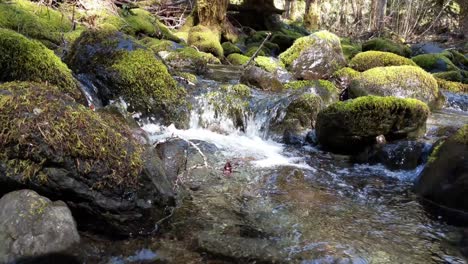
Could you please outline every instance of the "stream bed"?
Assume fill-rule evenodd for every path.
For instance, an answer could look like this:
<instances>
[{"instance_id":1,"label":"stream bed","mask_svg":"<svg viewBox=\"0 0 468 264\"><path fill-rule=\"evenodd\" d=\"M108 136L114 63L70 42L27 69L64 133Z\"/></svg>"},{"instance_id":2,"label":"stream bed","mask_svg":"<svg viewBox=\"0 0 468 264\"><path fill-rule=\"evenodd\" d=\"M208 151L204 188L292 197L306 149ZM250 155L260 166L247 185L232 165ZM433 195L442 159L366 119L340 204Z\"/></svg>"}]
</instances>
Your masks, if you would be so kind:
<instances>
[{"instance_id":1,"label":"stream bed","mask_svg":"<svg viewBox=\"0 0 468 264\"><path fill-rule=\"evenodd\" d=\"M268 131L268 124L287 96L254 91L249 110L244 116L244 130L236 129L233 119L215 112L203 95L221 85L220 81L201 79L193 91L190 127L185 129L149 123L142 124L142 128L151 135L151 141L157 146L163 144L174 148L184 146L186 172L177 176L178 203L168 219L156 226L155 235L151 237L112 241L82 233L82 244L78 250L88 263L352 263L467 263L460 252L459 243L462 238L463 229L445 223L444 219L428 214L411 189L424 164L410 170L391 170L380 164L354 164L348 156L332 154L310 144L286 145L281 143L281 137ZM427 123L427 134L423 141L426 157L431 146L437 139L437 128L448 126L460 127L468 122L468 111L457 106L433 113ZM228 162L233 169L226 172ZM234 85L235 80L223 80Z\"/></svg>"}]
</instances>

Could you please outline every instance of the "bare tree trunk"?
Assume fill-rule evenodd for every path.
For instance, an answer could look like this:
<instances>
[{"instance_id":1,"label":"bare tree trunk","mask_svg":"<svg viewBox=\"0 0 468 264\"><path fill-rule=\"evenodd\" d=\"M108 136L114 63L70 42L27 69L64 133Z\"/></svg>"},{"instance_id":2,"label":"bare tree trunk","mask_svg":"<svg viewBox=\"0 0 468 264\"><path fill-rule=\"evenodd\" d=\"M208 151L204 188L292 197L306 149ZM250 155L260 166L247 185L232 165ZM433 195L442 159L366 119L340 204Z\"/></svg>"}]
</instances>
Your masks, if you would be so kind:
<instances>
[{"instance_id":1,"label":"bare tree trunk","mask_svg":"<svg viewBox=\"0 0 468 264\"><path fill-rule=\"evenodd\" d=\"M284 5L285 10L284 17L288 19L291 17L290 10L291 12L291 0L285 0L285 7Z\"/></svg>"},{"instance_id":2,"label":"bare tree trunk","mask_svg":"<svg viewBox=\"0 0 468 264\"><path fill-rule=\"evenodd\" d=\"M372 31L381 31L384 27L384 20L386 12L386 10L387 0L372 0L371 12L371 16L370 27Z\"/></svg>"},{"instance_id":3,"label":"bare tree trunk","mask_svg":"<svg viewBox=\"0 0 468 264\"><path fill-rule=\"evenodd\" d=\"M229 0L198 0L197 5L197 13L200 25L206 26L219 31L226 22L226 14L229 3Z\"/></svg>"},{"instance_id":4,"label":"bare tree trunk","mask_svg":"<svg viewBox=\"0 0 468 264\"><path fill-rule=\"evenodd\" d=\"M468 0L459 0L456 2L460 5L459 24L460 30L463 35L465 39L468 39Z\"/></svg>"},{"instance_id":5,"label":"bare tree trunk","mask_svg":"<svg viewBox=\"0 0 468 264\"><path fill-rule=\"evenodd\" d=\"M312 30L317 30L319 27L320 20L319 7L318 0L306 0L305 12L304 17L304 25L307 29Z\"/></svg>"}]
</instances>

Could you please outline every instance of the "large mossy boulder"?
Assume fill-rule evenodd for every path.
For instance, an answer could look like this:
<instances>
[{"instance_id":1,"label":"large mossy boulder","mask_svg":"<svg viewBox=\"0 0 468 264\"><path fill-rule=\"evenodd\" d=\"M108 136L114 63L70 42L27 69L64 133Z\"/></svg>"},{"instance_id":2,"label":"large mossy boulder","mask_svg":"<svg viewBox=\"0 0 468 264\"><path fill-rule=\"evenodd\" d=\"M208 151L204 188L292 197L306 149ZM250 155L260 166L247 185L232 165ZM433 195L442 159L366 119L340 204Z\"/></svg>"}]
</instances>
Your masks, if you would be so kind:
<instances>
[{"instance_id":1,"label":"large mossy boulder","mask_svg":"<svg viewBox=\"0 0 468 264\"><path fill-rule=\"evenodd\" d=\"M319 142L325 148L336 152L345 153L356 153L376 143L376 137L382 135L388 140L407 138L415 138L424 134L426 121L430 111L426 104L418 100L389 97L366 96L350 100L333 104L321 111L318 115L317 120L316 131Z\"/></svg>"},{"instance_id":2,"label":"large mossy boulder","mask_svg":"<svg viewBox=\"0 0 468 264\"><path fill-rule=\"evenodd\" d=\"M433 150L424 169L419 178L416 185L416 192L423 197L434 202L444 208L462 213L468 215L468 124L461 128L453 135L444 141L438 143Z\"/></svg>"},{"instance_id":3,"label":"large mossy boulder","mask_svg":"<svg viewBox=\"0 0 468 264\"><path fill-rule=\"evenodd\" d=\"M0 195L14 190L28 188L52 199L62 200L68 204L80 227L114 235L144 234L154 230L154 223L163 217L164 208L173 203L172 185L167 179L162 168L161 163L151 147L141 145L133 138L129 127L119 119L110 114L101 116L65 95L57 87L35 83L13 82L0 85L0 139Z\"/></svg>"},{"instance_id":4,"label":"large mossy boulder","mask_svg":"<svg viewBox=\"0 0 468 264\"><path fill-rule=\"evenodd\" d=\"M411 48L403 44L397 43L392 41L388 39L380 38L376 38L368 41L363 44L362 45L362 51L368 51L372 50L377 51L389 52L402 56L406 57L410 57L411 55Z\"/></svg>"},{"instance_id":5,"label":"large mossy boulder","mask_svg":"<svg viewBox=\"0 0 468 264\"><path fill-rule=\"evenodd\" d=\"M73 77L71 71L52 51L48 49L42 44L36 41L27 38L20 34L10 30L0 28L0 82L17 81L25 81L46 82L58 86L61 91L68 94L80 102L84 102L84 98L79 89L76 81Z\"/></svg>"},{"instance_id":6,"label":"large mossy boulder","mask_svg":"<svg viewBox=\"0 0 468 264\"><path fill-rule=\"evenodd\" d=\"M231 54L238 53L242 53L241 49L237 46L234 44L230 42L224 42L223 44L222 42L223 53L224 51L224 56L227 56Z\"/></svg>"},{"instance_id":7,"label":"large mossy boulder","mask_svg":"<svg viewBox=\"0 0 468 264\"><path fill-rule=\"evenodd\" d=\"M55 45L60 45L64 39L64 34L73 31L73 26L71 20L66 16L55 10L39 3L26 0L14 0L10 1L0 1L0 28L4 28L14 30L26 36L43 42L46 44L51 43Z\"/></svg>"},{"instance_id":8,"label":"large mossy boulder","mask_svg":"<svg viewBox=\"0 0 468 264\"><path fill-rule=\"evenodd\" d=\"M456 71L459 70L452 62L449 58L447 58L444 54L440 53L441 54L423 54L413 57L412 60L418 65L425 70L432 73L452 71Z\"/></svg>"},{"instance_id":9,"label":"large mossy boulder","mask_svg":"<svg viewBox=\"0 0 468 264\"><path fill-rule=\"evenodd\" d=\"M6 194L0 200L0 263L11 263L22 257L30 257L63 251L80 241L76 224L68 207L61 201L52 202L48 198L40 196L36 192L29 190L21 190Z\"/></svg>"},{"instance_id":10,"label":"large mossy boulder","mask_svg":"<svg viewBox=\"0 0 468 264\"><path fill-rule=\"evenodd\" d=\"M392 66L390 67L381 67L373 68L362 73L352 80L349 90L349 96L352 98L369 95L388 96L393 96L407 98L414 98L422 101L433 108L440 107L440 97L437 82L433 76L418 67L412 66Z\"/></svg>"},{"instance_id":11,"label":"large mossy boulder","mask_svg":"<svg viewBox=\"0 0 468 264\"><path fill-rule=\"evenodd\" d=\"M335 35L327 31L319 31L308 36L297 39L291 47L280 55L281 60L297 79L313 80L320 79L327 79L337 70L345 66L346 62L341 48L340 39Z\"/></svg>"},{"instance_id":12,"label":"large mossy boulder","mask_svg":"<svg viewBox=\"0 0 468 264\"><path fill-rule=\"evenodd\" d=\"M398 66L408 65L413 66L418 66L412 60L389 52L371 51L367 51L358 54L350 60L349 66L354 69L361 72L377 67Z\"/></svg>"},{"instance_id":13,"label":"large mossy boulder","mask_svg":"<svg viewBox=\"0 0 468 264\"><path fill-rule=\"evenodd\" d=\"M455 93L468 93L468 84L464 84L459 82L455 82L444 80L445 79L436 78L439 88L440 89L448 91Z\"/></svg>"},{"instance_id":14,"label":"large mossy boulder","mask_svg":"<svg viewBox=\"0 0 468 264\"><path fill-rule=\"evenodd\" d=\"M220 58L223 57L223 48L220 42L220 37L218 33L213 31L206 27L199 25L190 29L187 43L196 47L201 51L205 52L210 53Z\"/></svg>"},{"instance_id":15,"label":"large mossy boulder","mask_svg":"<svg viewBox=\"0 0 468 264\"><path fill-rule=\"evenodd\" d=\"M73 45L71 51L66 60L75 73L89 76L97 90L102 101L106 104L111 100L122 98L128 105L130 111L140 112L145 117L151 117L165 124L175 123L179 126L184 126L188 118L186 108L185 89L177 85L176 81L172 78L163 62L157 58L152 51L146 50L131 37L112 30L89 31L82 34Z\"/></svg>"}]
</instances>

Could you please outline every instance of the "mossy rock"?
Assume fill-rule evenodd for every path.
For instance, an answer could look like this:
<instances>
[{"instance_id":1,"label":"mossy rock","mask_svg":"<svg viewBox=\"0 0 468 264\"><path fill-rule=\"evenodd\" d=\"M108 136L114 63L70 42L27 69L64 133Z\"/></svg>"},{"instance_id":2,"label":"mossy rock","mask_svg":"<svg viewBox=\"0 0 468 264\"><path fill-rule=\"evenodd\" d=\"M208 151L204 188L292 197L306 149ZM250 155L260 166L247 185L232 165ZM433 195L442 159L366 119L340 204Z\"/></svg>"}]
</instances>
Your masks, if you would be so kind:
<instances>
[{"instance_id":1,"label":"mossy rock","mask_svg":"<svg viewBox=\"0 0 468 264\"><path fill-rule=\"evenodd\" d=\"M359 43L355 42L348 38L341 38L341 46L345 57L349 62L355 56L359 53L362 52L362 45Z\"/></svg>"},{"instance_id":2,"label":"mossy rock","mask_svg":"<svg viewBox=\"0 0 468 264\"><path fill-rule=\"evenodd\" d=\"M155 218L160 219L163 207L167 205L172 192L172 187L164 176L162 168L152 167L155 157L146 153L146 149L132 138L130 129L126 124L109 116L103 117L84 106L79 104L56 87L37 83L23 82L11 82L0 85L0 123L1 129L0 154L0 182L2 186L10 186L22 189L32 189L70 203L72 210L83 218L78 219L83 227L92 222L91 228L103 232L107 231L113 235L124 235L154 227ZM141 204L142 200L149 199L147 204Z\"/></svg>"},{"instance_id":3,"label":"mossy rock","mask_svg":"<svg viewBox=\"0 0 468 264\"><path fill-rule=\"evenodd\" d=\"M168 40L163 40L147 37L142 39L139 42L146 47L150 49L154 52L157 53L161 51L172 51L182 46L175 42Z\"/></svg>"},{"instance_id":4,"label":"mossy rock","mask_svg":"<svg viewBox=\"0 0 468 264\"><path fill-rule=\"evenodd\" d=\"M149 12L145 10L136 8L131 10L130 12L121 12L117 15L105 12L100 14L103 18L102 24L107 24L112 26L116 29L126 34L134 36L144 35L161 39L170 40L176 42L180 42L180 38L179 38L170 30L154 16Z\"/></svg>"},{"instance_id":5,"label":"mossy rock","mask_svg":"<svg viewBox=\"0 0 468 264\"><path fill-rule=\"evenodd\" d=\"M437 82L433 76L422 69L414 66L391 66L389 67L381 67L373 68L362 73L356 78L354 78L349 89L349 96L352 98L369 95L388 96L395 96L407 98L414 98L424 102L432 107L436 108L438 105L439 94Z\"/></svg>"},{"instance_id":6,"label":"mossy rock","mask_svg":"<svg viewBox=\"0 0 468 264\"><path fill-rule=\"evenodd\" d=\"M284 65L278 60L272 57L259 56L254 59L254 60L257 66L271 73L275 72L278 69L284 69Z\"/></svg>"},{"instance_id":7,"label":"mossy rock","mask_svg":"<svg viewBox=\"0 0 468 264\"><path fill-rule=\"evenodd\" d=\"M207 64L221 64L220 60L210 53L200 52L195 49L191 47L184 47L186 48L179 49L172 52L164 59L168 65L174 68L183 69L191 69L196 71L202 73L206 70Z\"/></svg>"},{"instance_id":8,"label":"mossy rock","mask_svg":"<svg viewBox=\"0 0 468 264\"><path fill-rule=\"evenodd\" d=\"M272 73L266 71L259 67L255 66L249 66L243 71L240 79L241 83L246 84L250 86L255 86L263 90L277 92L281 91L285 88L279 79L279 77Z\"/></svg>"},{"instance_id":9,"label":"mossy rock","mask_svg":"<svg viewBox=\"0 0 468 264\"><path fill-rule=\"evenodd\" d=\"M180 77L193 84L197 84L198 83L198 79L197 76L191 73L187 72L176 72L175 75Z\"/></svg>"},{"instance_id":10,"label":"mossy rock","mask_svg":"<svg viewBox=\"0 0 468 264\"><path fill-rule=\"evenodd\" d=\"M411 55L411 50L408 46L394 42L388 39L380 38L376 38L370 40L366 42L362 45L362 51L368 51L372 50L377 51L389 52L402 56L406 57L410 57Z\"/></svg>"},{"instance_id":11,"label":"mossy rock","mask_svg":"<svg viewBox=\"0 0 468 264\"><path fill-rule=\"evenodd\" d=\"M242 65L246 64L249 60L250 58L244 55L235 53L234 54L230 54L227 58L227 59L231 64L236 65Z\"/></svg>"},{"instance_id":12,"label":"mossy rock","mask_svg":"<svg viewBox=\"0 0 468 264\"><path fill-rule=\"evenodd\" d=\"M410 59L397 55L393 53L377 51L367 51L358 54L350 61L349 66L354 69L358 71L365 71L369 69L377 67L396 66L408 65L413 66L417 66L417 64Z\"/></svg>"},{"instance_id":13,"label":"mossy rock","mask_svg":"<svg viewBox=\"0 0 468 264\"><path fill-rule=\"evenodd\" d=\"M214 55L219 58L223 57L223 49L220 43L219 33L213 31L206 27L200 25L190 29L188 37L188 44L197 47L201 51L213 54Z\"/></svg>"},{"instance_id":14,"label":"mossy rock","mask_svg":"<svg viewBox=\"0 0 468 264\"><path fill-rule=\"evenodd\" d=\"M313 80L309 81L304 80L300 81L294 81L284 84L285 89L298 90L304 89L309 92L320 96L324 103L326 105L330 104L339 100L339 91L337 87L331 82L327 80Z\"/></svg>"},{"instance_id":15,"label":"mossy rock","mask_svg":"<svg viewBox=\"0 0 468 264\"><path fill-rule=\"evenodd\" d=\"M224 53L224 56L227 56L231 54L238 53L242 53L241 49L234 44L230 42L224 42L222 45Z\"/></svg>"},{"instance_id":16,"label":"mossy rock","mask_svg":"<svg viewBox=\"0 0 468 264\"><path fill-rule=\"evenodd\" d=\"M279 48L280 52L282 52L286 50L293 45L293 43L299 38L303 36L299 35L286 34L283 32L274 32L270 40L273 43L277 44Z\"/></svg>"},{"instance_id":17,"label":"mossy rock","mask_svg":"<svg viewBox=\"0 0 468 264\"><path fill-rule=\"evenodd\" d=\"M412 60L418 65L427 71L432 73L459 70L451 61L450 59L445 56L441 53L439 54L423 54L413 57Z\"/></svg>"},{"instance_id":18,"label":"mossy rock","mask_svg":"<svg viewBox=\"0 0 468 264\"><path fill-rule=\"evenodd\" d=\"M250 101L251 96L251 92L250 88L246 85L242 84L238 84L234 85L225 85L221 86L219 90L211 92L207 94L208 98L209 104L213 106L215 114L218 118L225 116L232 120L235 127L241 130L245 130L246 126L246 116Z\"/></svg>"},{"instance_id":19,"label":"mossy rock","mask_svg":"<svg viewBox=\"0 0 468 264\"><path fill-rule=\"evenodd\" d=\"M129 110L140 112L145 117L152 117L167 125L173 122L180 126L184 126L187 118L185 96L185 90L177 85L170 75L165 65L157 59L152 51L146 49L132 38L119 32L102 30L85 32L74 44L67 60L69 64L76 73L82 73L88 75L98 89L98 93L102 101L106 104L111 100L122 98L129 104Z\"/></svg>"},{"instance_id":20,"label":"mossy rock","mask_svg":"<svg viewBox=\"0 0 468 264\"><path fill-rule=\"evenodd\" d=\"M18 32L28 37L36 39L45 43L51 43L55 45L59 45L63 42L64 38L63 34L72 32L72 24L68 17L53 9L40 4L25 0L0 1L0 28L7 28Z\"/></svg>"},{"instance_id":21,"label":"mossy rock","mask_svg":"<svg viewBox=\"0 0 468 264\"><path fill-rule=\"evenodd\" d=\"M332 79L337 81L338 82L347 82L349 83L354 79L360 76L360 72L348 67L344 67L334 72L332 76Z\"/></svg>"},{"instance_id":22,"label":"mossy rock","mask_svg":"<svg viewBox=\"0 0 468 264\"><path fill-rule=\"evenodd\" d=\"M264 41L264 40L267 36L269 32L267 31L256 31L248 37L245 41L246 44L260 43Z\"/></svg>"},{"instance_id":23,"label":"mossy rock","mask_svg":"<svg viewBox=\"0 0 468 264\"><path fill-rule=\"evenodd\" d=\"M316 130L318 139L322 146L335 152L344 153L357 153L367 147L376 143L376 137L383 134L387 140L407 138L415 138L424 135L426 121L430 112L428 106L419 100L389 97L366 96L342 102L338 102L331 105L318 114Z\"/></svg>"},{"instance_id":24,"label":"mossy rock","mask_svg":"<svg viewBox=\"0 0 468 264\"><path fill-rule=\"evenodd\" d=\"M337 70L345 66L346 62L341 48L340 39L335 35L327 31L319 31L309 36L300 38L295 41L293 45L279 56L280 59L293 74L298 79L314 80L315 79L327 79Z\"/></svg>"},{"instance_id":25,"label":"mossy rock","mask_svg":"<svg viewBox=\"0 0 468 264\"><path fill-rule=\"evenodd\" d=\"M452 54L452 58L451 61L458 67L463 69L468 70L468 57L467 57L458 51L452 49L447 51Z\"/></svg>"},{"instance_id":26,"label":"mossy rock","mask_svg":"<svg viewBox=\"0 0 468 264\"><path fill-rule=\"evenodd\" d=\"M457 82L462 82L464 79L461 71L455 70L451 71L441 72L438 72L433 74L434 77L450 81Z\"/></svg>"},{"instance_id":27,"label":"mossy rock","mask_svg":"<svg viewBox=\"0 0 468 264\"><path fill-rule=\"evenodd\" d=\"M5 29L0 29L0 82L17 81L23 81L46 82L58 86L61 91L68 94L80 102L84 102L84 98L79 89L77 83L73 77L71 71L51 50L47 49L44 45L37 41L28 39L22 35L13 31Z\"/></svg>"},{"instance_id":28,"label":"mossy rock","mask_svg":"<svg viewBox=\"0 0 468 264\"><path fill-rule=\"evenodd\" d=\"M464 84L459 82L455 82L444 80L445 79L436 78L439 88L445 90L456 93L468 93L468 84Z\"/></svg>"},{"instance_id":29,"label":"mossy rock","mask_svg":"<svg viewBox=\"0 0 468 264\"><path fill-rule=\"evenodd\" d=\"M468 154L468 125L464 125L454 134L444 141L439 143L433 150L430 156L427 164L421 174L416 185L416 192L424 198L439 204L446 209L438 212L438 216L443 212L448 214L449 210L452 217L457 211L459 215L466 215L468 212L468 198L466 194L468 191L468 164L467 160Z\"/></svg>"},{"instance_id":30,"label":"mossy rock","mask_svg":"<svg viewBox=\"0 0 468 264\"><path fill-rule=\"evenodd\" d=\"M279 102L286 105L283 107L278 107L276 113L271 120L269 130L274 133L282 135L286 132L299 133L314 128L319 111L323 108L323 102L320 96L316 94L308 92L304 92L306 90L298 91L286 99L287 103L283 102Z\"/></svg>"}]
</instances>

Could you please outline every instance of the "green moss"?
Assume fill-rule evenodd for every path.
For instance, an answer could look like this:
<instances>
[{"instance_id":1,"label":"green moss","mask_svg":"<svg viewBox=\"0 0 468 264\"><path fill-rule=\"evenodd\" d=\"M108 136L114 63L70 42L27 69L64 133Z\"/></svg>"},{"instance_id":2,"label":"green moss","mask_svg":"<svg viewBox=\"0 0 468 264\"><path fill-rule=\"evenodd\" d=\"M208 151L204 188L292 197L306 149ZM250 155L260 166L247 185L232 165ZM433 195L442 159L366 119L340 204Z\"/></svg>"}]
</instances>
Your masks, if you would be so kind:
<instances>
[{"instance_id":1,"label":"green moss","mask_svg":"<svg viewBox=\"0 0 468 264\"><path fill-rule=\"evenodd\" d=\"M454 70L452 71L441 72L435 73L433 75L434 77L450 81L457 82L461 82L463 81L463 77L461 71Z\"/></svg>"},{"instance_id":2,"label":"green moss","mask_svg":"<svg viewBox=\"0 0 468 264\"><path fill-rule=\"evenodd\" d=\"M7 176L23 175L23 180L41 183L47 180L43 171L46 164L51 164L55 167L73 166L78 173L77 177L84 177L91 187L119 186L126 187L136 186L143 163L141 159L142 148L132 139L130 130L123 124L112 122L108 123L97 114L85 107L76 103L55 87L36 83L13 82L0 85L0 90L4 91L0 96L0 128L0 146L3 151L0 158L7 164Z\"/></svg>"},{"instance_id":3,"label":"green moss","mask_svg":"<svg viewBox=\"0 0 468 264\"><path fill-rule=\"evenodd\" d=\"M246 44L259 43L263 42L266 37L267 37L268 31L255 31L248 39L247 37Z\"/></svg>"},{"instance_id":4,"label":"green moss","mask_svg":"<svg viewBox=\"0 0 468 264\"><path fill-rule=\"evenodd\" d=\"M360 76L360 72L348 67L346 67L336 71L335 71L332 77L333 79L342 80L346 80L344 79L351 80L352 80L359 77Z\"/></svg>"},{"instance_id":5,"label":"green moss","mask_svg":"<svg viewBox=\"0 0 468 264\"><path fill-rule=\"evenodd\" d=\"M245 53L246 56L251 57L252 57L259 48L259 46L250 46L252 47L248 47L247 51ZM267 54L264 49L261 49L258 53L257 55L260 56L266 56Z\"/></svg>"},{"instance_id":6,"label":"green moss","mask_svg":"<svg viewBox=\"0 0 468 264\"><path fill-rule=\"evenodd\" d=\"M448 71L458 70L458 69L450 60L450 59L445 56L441 54L422 54L412 58L413 61L418 65L424 69L429 72L433 72Z\"/></svg>"},{"instance_id":7,"label":"green moss","mask_svg":"<svg viewBox=\"0 0 468 264\"><path fill-rule=\"evenodd\" d=\"M210 53L200 52L191 47L184 47L186 48L179 49L171 53L167 59L170 62L175 62L170 65L177 66L176 64L180 61L186 60L195 65L206 65L207 63L212 64L221 64L220 60Z\"/></svg>"},{"instance_id":8,"label":"green moss","mask_svg":"<svg viewBox=\"0 0 468 264\"><path fill-rule=\"evenodd\" d=\"M242 53L242 52L239 47L230 42L224 42L222 45L224 53L224 56L227 56L234 53Z\"/></svg>"},{"instance_id":9,"label":"green moss","mask_svg":"<svg viewBox=\"0 0 468 264\"><path fill-rule=\"evenodd\" d=\"M144 46L150 49L154 52L157 53L161 51L167 51L171 50L174 46L174 42L173 42L169 40L161 40L148 37L141 40L140 41Z\"/></svg>"},{"instance_id":10,"label":"green moss","mask_svg":"<svg viewBox=\"0 0 468 264\"><path fill-rule=\"evenodd\" d=\"M14 0L10 1L0 1L0 28L7 28L18 32L26 36L42 41L50 42L57 45L62 43L63 38L62 34L72 31L72 24L69 18L54 9L32 2L25 0Z\"/></svg>"},{"instance_id":11,"label":"green moss","mask_svg":"<svg viewBox=\"0 0 468 264\"><path fill-rule=\"evenodd\" d=\"M465 145L465 146L468 145L468 125L463 125L465 126L461 127L453 137L454 140L458 143Z\"/></svg>"},{"instance_id":12,"label":"green moss","mask_svg":"<svg viewBox=\"0 0 468 264\"><path fill-rule=\"evenodd\" d=\"M176 121L178 117L176 112L170 111L186 104L185 99L185 90L177 86L175 81L168 72L164 64L155 58L152 52L144 50L136 50L125 54L111 66L111 70L116 72L117 79L115 85L118 90L118 93L124 97L125 101L129 103L131 109L139 109L149 113L161 112L169 115L168 119Z\"/></svg>"},{"instance_id":13,"label":"green moss","mask_svg":"<svg viewBox=\"0 0 468 264\"><path fill-rule=\"evenodd\" d=\"M342 46L343 53L345 57L348 61L352 59L353 58L362 51L362 48L360 44L343 44L342 42L341 48Z\"/></svg>"},{"instance_id":14,"label":"green moss","mask_svg":"<svg viewBox=\"0 0 468 264\"><path fill-rule=\"evenodd\" d=\"M213 54L217 57L223 57L223 49L220 43L219 38L219 33L213 31L206 27L200 25L192 28L189 32L188 40L188 44L197 47L201 51Z\"/></svg>"},{"instance_id":15,"label":"green moss","mask_svg":"<svg viewBox=\"0 0 468 264\"><path fill-rule=\"evenodd\" d=\"M265 70L272 73L275 72L276 69L280 68L284 68L284 65L279 61L278 61L271 57L259 56L255 58L256 65Z\"/></svg>"},{"instance_id":16,"label":"green moss","mask_svg":"<svg viewBox=\"0 0 468 264\"><path fill-rule=\"evenodd\" d=\"M235 85L222 85L218 91L214 91L207 94L209 102L214 108L216 115L221 116L219 115L229 116L234 122L235 126L239 128L244 125L244 114L249 105L249 100L251 96L251 92L249 87L243 84L239 84Z\"/></svg>"},{"instance_id":17,"label":"green moss","mask_svg":"<svg viewBox=\"0 0 468 264\"><path fill-rule=\"evenodd\" d=\"M270 41L278 45L280 51L284 51L293 45L294 41L299 38L303 36L299 35L300 36L295 35L292 35L286 34L282 32L274 32L272 36Z\"/></svg>"},{"instance_id":18,"label":"green moss","mask_svg":"<svg viewBox=\"0 0 468 264\"><path fill-rule=\"evenodd\" d=\"M357 83L359 87L359 82L365 86L369 86L382 89L381 92L386 93L386 89L390 89L393 87L404 90L420 89L418 92L429 94L437 95L438 91L437 81L429 74L420 68L413 66L391 66L389 67L381 67L373 68L362 73L359 76L352 84L352 89L356 87ZM415 80L418 80L418 84L414 86ZM355 94L356 97L366 94Z\"/></svg>"},{"instance_id":19,"label":"green moss","mask_svg":"<svg viewBox=\"0 0 468 264\"><path fill-rule=\"evenodd\" d=\"M456 66L461 67L468 67L468 58L466 57L458 51L456 50L448 50L452 56L452 58L451 60Z\"/></svg>"},{"instance_id":20,"label":"green moss","mask_svg":"<svg viewBox=\"0 0 468 264\"><path fill-rule=\"evenodd\" d=\"M328 104L338 100L338 96L339 92L338 88L331 82L327 80L301 80L299 81L295 81L284 84L285 89L298 90L308 88L315 94L319 95L326 104Z\"/></svg>"},{"instance_id":21,"label":"green moss","mask_svg":"<svg viewBox=\"0 0 468 264\"><path fill-rule=\"evenodd\" d=\"M107 12L99 12L100 20L98 23L103 30L102 25L104 25L110 29L114 28L125 33L133 36L144 35L161 39L170 40L176 42L180 42L180 38L175 35L162 23L148 11L141 9L132 9L131 12L121 12L118 16Z\"/></svg>"},{"instance_id":22,"label":"green moss","mask_svg":"<svg viewBox=\"0 0 468 264\"><path fill-rule=\"evenodd\" d=\"M439 88L440 89L447 90L451 92L460 93L468 93L468 84L464 84L459 82L455 82L444 80L445 79L436 78Z\"/></svg>"},{"instance_id":23,"label":"green moss","mask_svg":"<svg viewBox=\"0 0 468 264\"><path fill-rule=\"evenodd\" d=\"M236 65L242 65L246 64L249 60L250 58L246 56L240 54L236 54L236 53L234 54L230 54L227 58L227 59L231 64Z\"/></svg>"},{"instance_id":24,"label":"green moss","mask_svg":"<svg viewBox=\"0 0 468 264\"><path fill-rule=\"evenodd\" d=\"M442 146L444 142L445 141L441 141L436 144L436 145L433 149L430 155L429 155L427 163L432 163L437 160L441 145Z\"/></svg>"},{"instance_id":25,"label":"green moss","mask_svg":"<svg viewBox=\"0 0 468 264\"><path fill-rule=\"evenodd\" d=\"M4 29L0 29L0 82L15 81L25 81L46 82L58 86L63 92L67 93L79 101L83 101L83 98L70 70L53 52L45 47L40 43L36 41L28 39L20 34L10 30Z\"/></svg>"},{"instance_id":26,"label":"green moss","mask_svg":"<svg viewBox=\"0 0 468 264\"><path fill-rule=\"evenodd\" d=\"M195 84L198 83L198 79L197 76L191 73L187 72L177 72L176 75L181 77L185 79L190 82Z\"/></svg>"},{"instance_id":27,"label":"green moss","mask_svg":"<svg viewBox=\"0 0 468 264\"><path fill-rule=\"evenodd\" d=\"M301 52L306 48L312 45L314 42L313 38L309 36L305 37L303 37L296 40L292 46L284 52L280 54L280 58L283 63L287 66L291 65L294 60L298 58Z\"/></svg>"},{"instance_id":28,"label":"green moss","mask_svg":"<svg viewBox=\"0 0 468 264\"><path fill-rule=\"evenodd\" d=\"M396 43L390 40L381 38L377 38L369 40L362 45L362 49L363 51L367 51L371 50L389 52L394 53L401 56L408 57L411 55L411 50L408 46L401 44Z\"/></svg>"},{"instance_id":29,"label":"green moss","mask_svg":"<svg viewBox=\"0 0 468 264\"><path fill-rule=\"evenodd\" d=\"M372 68L378 67L395 66L409 65L414 66L418 66L413 61L407 58L391 53L387 52L375 51L368 51L357 54L350 62L349 65L354 69L362 72Z\"/></svg>"},{"instance_id":30,"label":"green moss","mask_svg":"<svg viewBox=\"0 0 468 264\"><path fill-rule=\"evenodd\" d=\"M289 125L294 123L293 120L298 120L300 127L296 128L296 130L309 129L313 128L317 115L321 108L322 103L322 99L318 95L309 93L304 93L296 99L291 102L287 108L286 113L284 120L285 120L284 124Z\"/></svg>"}]
</instances>

